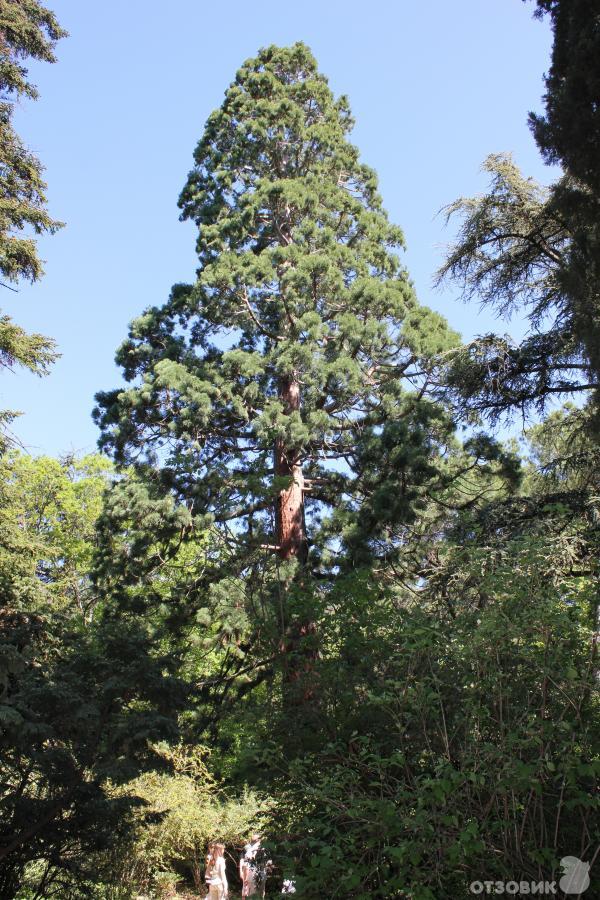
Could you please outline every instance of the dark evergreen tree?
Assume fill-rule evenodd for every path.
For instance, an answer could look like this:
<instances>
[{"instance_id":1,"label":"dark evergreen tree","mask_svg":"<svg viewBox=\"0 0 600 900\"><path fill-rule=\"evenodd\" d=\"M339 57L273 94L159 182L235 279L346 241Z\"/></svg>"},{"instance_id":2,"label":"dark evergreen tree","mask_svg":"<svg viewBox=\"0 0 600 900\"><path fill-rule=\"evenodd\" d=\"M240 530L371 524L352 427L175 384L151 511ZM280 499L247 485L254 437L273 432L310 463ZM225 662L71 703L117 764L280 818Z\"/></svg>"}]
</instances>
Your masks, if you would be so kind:
<instances>
[{"instance_id":1,"label":"dark evergreen tree","mask_svg":"<svg viewBox=\"0 0 600 900\"><path fill-rule=\"evenodd\" d=\"M600 10L596 0L537 0L537 15L542 16L548 14L552 25L553 43L550 69L546 77L545 115L530 114L530 121L537 144L548 162L561 164L570 174L594 193L596 197L600 197Z\"/></svg>"},{"instance_id":2,"label":"dark evergreen tree","mask_svg":"<svg viewBox=\"0 0 600 900\"><path fill-rule=\"evenodd\" d=\"M0 218L0 271L6 280L16 282L20 277L35 281L43 272L34 239L22 235L24 228L31 228L35 234L55 231L61 224L50 218L45 208L46 197L41 165L35 156L28 151L14 130L12 120L15 103L22 97L37 99L38 94L35 87L28 79L28 73L23 61L29 58L51 62L55 61L54 46L66 33L59 25L53 13L34 0L3 0L0 4L0 33L2 37L0 55L0 161L2 168L2 212Z\"/></svg>"},{"instance_id":3,"label":"dark evergreen tree","mask_svg":"<svg viewBox=\"0 0 600 900\"><path fill-rule=\"evenodd\" d=\"M552 24L553 42L550 71L546 77L545 116L530 114L530 123L539 148L547 161L562 165L567 177L553 188L552 200L558 214L567 225L572 235L562 286L570 298L574 335L583 345L595 382L600 381L600 51L600 9L594 0L539 0L537 15L547 14ZM596 407L600 408L600 399L596 393Z\"/></svg>"},{"instance_id":4,"label":"dark evergreen tree","mask_svg":"<svg viewBox=\"0 0 600 900\"><path fill-rule=\"evenodd\" d=\"M37 99L36 87L28 79L28 72L23 63L29 58L51 62L55 61L54 50L55 42L66 34L57 21L54 14L35 0L0 0L0 169L2 176L0 183L0 274L5 281L15 283L22 278L35 282L43 273L34 236L55 231L62 225L50 217L46 210L46 188L39 160L28 150L14 130L12 120L15 103L22 97ZM0 367L22 366L40 375L44 374L56 356L54 341L40 334L29 334L5 315L0 315ZM10 422L16 413L0 410L0 422Z\"/></svg>"}]
</instances>

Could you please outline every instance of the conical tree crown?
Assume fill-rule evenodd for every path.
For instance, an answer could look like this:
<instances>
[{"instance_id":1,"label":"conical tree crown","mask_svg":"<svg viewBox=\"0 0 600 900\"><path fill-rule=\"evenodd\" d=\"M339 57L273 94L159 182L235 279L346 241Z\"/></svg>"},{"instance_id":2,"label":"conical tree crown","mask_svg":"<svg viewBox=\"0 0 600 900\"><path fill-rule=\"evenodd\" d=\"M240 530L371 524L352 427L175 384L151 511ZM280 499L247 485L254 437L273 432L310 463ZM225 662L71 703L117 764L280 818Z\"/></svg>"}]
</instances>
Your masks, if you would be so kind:
<instances>
[{"instance_id":1,"label":"conical tree crown","mask_svg":"<svg viewBox=\"0 0 600 900\"><path fill-rule=\"evenodd\" d=\"M426 385L427 360L456 340L439 315L417 305L413 289L396 253L403 243L401 230L390 224L379 197L375 173L360 162L357 149L346 139L353 123L346 98L335 99L307 46L300 43L288 48L269 47L242 65L221 106L209 118L180 201L183 216L199 225L197 281L192 285L177 285L165 307L150 310L132 324L130 337L117 354L129 380L142 379L131 390L100 396L105 439L125 461L158 447L174 485L218 518L244 517L272 504L274 475L294 477L300 470L316 482L312 497L328 502L328 484L340 484L328 461L345 459L347 473L356 468L354 454L360 434L406 412L406 401Z\"/></svg>"}]
</instances>

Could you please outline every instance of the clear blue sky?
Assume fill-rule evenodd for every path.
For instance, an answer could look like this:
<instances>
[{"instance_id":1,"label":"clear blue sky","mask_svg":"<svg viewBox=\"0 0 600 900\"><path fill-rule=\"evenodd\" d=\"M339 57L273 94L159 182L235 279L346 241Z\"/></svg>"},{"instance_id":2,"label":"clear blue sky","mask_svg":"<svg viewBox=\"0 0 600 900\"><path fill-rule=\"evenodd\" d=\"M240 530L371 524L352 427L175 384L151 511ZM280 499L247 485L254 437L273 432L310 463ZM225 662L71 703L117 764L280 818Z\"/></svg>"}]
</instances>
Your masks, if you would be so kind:
<instances>
[{"instance_id":1,"label":"clear blue sky","mask_svg":"<svg viewBox=\"0 0 600 900\"><path fill-rule=\"evenodd\" d=\"M178 222L177 198L191 164L193 150L209 113L217 106L241 62L263 45L308 42L335 92L348 94L357 123L353 138L366 162L378 170L384 202L393 220L404 229L408 247L405 260L422 302L438 308L466 338L494 327L512 330L456 300L452 292L433 293L431 278L441 259L441 246L452 237L436 212L449 201L484 189L480 164L490 152L512 151L523 170L539 180L550 181L551 172L542 165L526 123L527 111L540 108L551 43L548 23L532 20L533 4L514 0L370 0L305 0L301 3L188 0L107 0L99 4L72 0L47 0L71 35L58 46L58 64L30 67L42 95L38 103L25 103L16 116L17 130L46 166L51 214L67 223L65 230L40 242L47 273L38 285L22 287L18 295L2 290L0 304L24 327L54 336L63 356L43 381L24 373L0 375L0 406L24 411L13 430L31 453L94 450L97 434L90 417L94 393L120 383L113 357L131 319L149 304L161 304L173 283L192 279L195 267L193 225Z\"/></svg>"}]
</instances>

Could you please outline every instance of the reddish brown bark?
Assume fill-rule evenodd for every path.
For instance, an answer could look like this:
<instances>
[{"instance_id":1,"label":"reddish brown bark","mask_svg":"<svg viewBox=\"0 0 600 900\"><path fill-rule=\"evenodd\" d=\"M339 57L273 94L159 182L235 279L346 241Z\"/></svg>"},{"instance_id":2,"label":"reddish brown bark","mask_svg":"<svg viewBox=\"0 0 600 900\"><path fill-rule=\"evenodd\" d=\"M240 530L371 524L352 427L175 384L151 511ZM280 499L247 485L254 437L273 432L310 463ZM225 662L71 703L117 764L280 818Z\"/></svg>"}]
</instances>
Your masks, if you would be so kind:
<instances>
[{"instance_id":1,"label":"reddish brown bark","mask_svg":"<svg viewBox=\"0 0 600 900\"><path fill-rule=\"evenodd\" d=\"M280 490L276 500L276 515L277 545L282 559L297 558L302 561L306 558L306 539L304 523L304 476L297 452L293 449L286 447L282 440L277 440L274 450L274 466L276 476L291 478L291 484ZM280 398L287 414L300 409L300 386L297 380L290 378L282 381L280 387Z\"/></svg>"},{"instance_id":2,"label":"reddish brown bark","mask_svg":"<svg viewBox=\"0 0 600 900\"><path fill-rule=\"evenodd\" d=\"M304 509L304 493L305 487L302 466L295 449L287 447L283 441L278 441L274 449L275 475L291 479L291 483L279 491L276 501L276 524L278 553L283 560L297 559L301 564L306 563L307 555ZM285 680L288 685L301 683L300 692L296 687L293 702L306 704L314 698L316 690L314 665L318 655L314 641L316 626L312 620L300 620L289 623L287 637L282 644L282 648L289 656ZM287 415L300 409L301 396L299 383L294 377L281 381L279 395ZM299 572L297 578L303 579Z\"/></svg>"}]
</instances>

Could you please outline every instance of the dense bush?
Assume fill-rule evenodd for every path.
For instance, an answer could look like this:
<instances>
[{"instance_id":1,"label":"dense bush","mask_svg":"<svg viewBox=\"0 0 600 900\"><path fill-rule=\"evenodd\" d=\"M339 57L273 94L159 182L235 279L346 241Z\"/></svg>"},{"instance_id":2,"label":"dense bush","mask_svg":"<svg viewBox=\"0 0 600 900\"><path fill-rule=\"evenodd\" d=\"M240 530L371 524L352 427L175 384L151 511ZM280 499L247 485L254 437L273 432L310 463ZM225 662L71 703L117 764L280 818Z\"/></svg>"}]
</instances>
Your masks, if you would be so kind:
<instances>
[{"instance_id":1,"label":"dense bush","mask_svg":"<svg viewBox=\"0 0 600 900\"><path fill-rule=\"evenodd\" d=\"M336 625L342 671L336 680L326 675L339 661L322 660L322 713L324 722L337 719L338 738L318 753L295 760L278 787L280 800L273 833L288 835L279 851L288 854L288 866L297 873L298 897L376 898L409 897L415 900L440 900L468 896L468 883L477 879L554 880L561 856L574 855L590 860L598 841L598 802L594 789L599 771L600 710L594 693L596 676L592 617L596 602L595 579L562 574L573 545L560 534L554 539L538 536L513 541L500 548L462 547L446 563L449 606L421 601L378 616L375 592L365 592L347 606L343 625Z\"/></svg>"}]
</instances>

